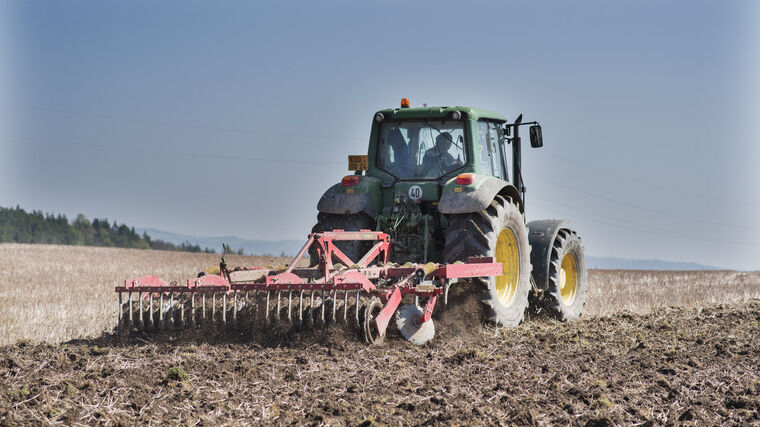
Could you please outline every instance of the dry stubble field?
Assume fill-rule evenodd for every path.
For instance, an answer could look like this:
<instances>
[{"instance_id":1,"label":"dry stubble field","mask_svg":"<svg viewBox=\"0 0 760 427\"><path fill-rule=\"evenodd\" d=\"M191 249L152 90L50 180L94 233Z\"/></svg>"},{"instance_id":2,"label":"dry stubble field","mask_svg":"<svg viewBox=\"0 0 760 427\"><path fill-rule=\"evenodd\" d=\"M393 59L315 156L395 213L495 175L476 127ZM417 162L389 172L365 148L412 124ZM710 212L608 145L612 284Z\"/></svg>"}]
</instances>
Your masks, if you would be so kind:
<instances>
[{"instance_id":1,"label":"dry stubble field","mask_svg":"<svg viewBox=\"0 0 760 427\"><path fill-rule=\"evenodd\" d=\"M117 304L112 288L125 278L154 273L168 280L181 280L219 261L216 255L65 246L4 244L0 246L0 327L0 424L47 423L188 423L259 422L283 424L335 424L502 423L519 424L760 423L760 343L760 273L592 271L585 318L565 325L536 316L516 330L485 329L467 338L447 335L440 324L441 338L419 349L393 337L381 348L367 348L351 335L319 330L276 347L235 335L213 334L205 338L174 340L164 336L109 336L116 323ZM230 256L230 264L258 265L283 263L281 259ZM189 374L186 380L168 374L171 367L180 366Z\"/></svg>"}]
</instances>

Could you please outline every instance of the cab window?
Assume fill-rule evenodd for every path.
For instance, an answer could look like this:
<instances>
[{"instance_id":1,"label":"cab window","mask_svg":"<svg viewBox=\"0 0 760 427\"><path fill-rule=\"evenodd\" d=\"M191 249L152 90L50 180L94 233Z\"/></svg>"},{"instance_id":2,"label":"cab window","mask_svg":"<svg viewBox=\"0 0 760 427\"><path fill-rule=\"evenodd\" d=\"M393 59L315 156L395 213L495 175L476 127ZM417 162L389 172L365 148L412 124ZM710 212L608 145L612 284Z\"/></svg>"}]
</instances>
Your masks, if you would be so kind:
<instances>
[{"instance_id":1,"label":"cab window","mask_svg":"<svg viewBox=\"0 0 760 427\"><path fill-rule=\"evenodd\" d=\"M482 171L492 175L504 179L504 175L502 172L504 167L500 141L502 137L500 127L495 123L480 120L478 123L478 149L479 151L478 156Z\"/></svg>"}]
</instances>

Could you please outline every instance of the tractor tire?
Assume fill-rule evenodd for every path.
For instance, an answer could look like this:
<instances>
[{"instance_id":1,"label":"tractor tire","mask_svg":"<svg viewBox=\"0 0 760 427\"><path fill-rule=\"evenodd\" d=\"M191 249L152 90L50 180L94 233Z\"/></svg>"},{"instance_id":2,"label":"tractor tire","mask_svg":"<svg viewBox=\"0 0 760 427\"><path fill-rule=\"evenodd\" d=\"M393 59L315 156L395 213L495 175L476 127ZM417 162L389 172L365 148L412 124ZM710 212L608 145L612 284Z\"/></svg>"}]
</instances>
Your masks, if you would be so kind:
<instances>
[{"instance_id":1,"label":"tractor tire","mask_svg":"<svg viewBox=\"0 0 760 427\"><path fill-rule=\"evenodd\" d=\"M581 316L586 299L587 287L587 273L583 248L580 237L574 231L564 228L559 230L551 249L549 268L549 287L537 301L538 306L544 310L550 317L563 321L573 320Z\"/></svg>"},{"instance_id":2,"label":"tractor tire","mask_svg":"<svg viewBox=\"0 0 760 427\"><path fill-rule=\"evenodd\" d=\"M504 273L498 277L486 277L472 279L483 292L482 301L486 307L487 319L500 327L516 327L523 321L528 304L528 295L531 288L530 280L532 267L530 261L530 245L528 239L528 230L524 222L524 217L517 205L510 200L498 195L486 210L474 213L452 215L448 217L449 225L445 232L446 244L444 250L444 262L449 263L464 261L473 256L483 256L494 257L495 261L502 263Z\"/></svg>"},{"instance_id":3,"label":"tractor tire","mask_svg":"<svg viewBox=\"0 0 760 427\"><path fill-rule=\"evenodd\" d=\"M344 215L338 214L330 214L319 212L317 218L317 222L312 229L312 233L331 231L335 229L342 229L346 231L357 231L363 229L374 229L375 223L374 219L362 212L361 213ZM371 248L370 243L361 241L345 241L343 242L337 242L336 246L353 261L357 262L362 255ZM316 251L313 247L309 249L310 261L310 266L315 266L319 264L319 260Z\"/></svg>"}]
</instances>

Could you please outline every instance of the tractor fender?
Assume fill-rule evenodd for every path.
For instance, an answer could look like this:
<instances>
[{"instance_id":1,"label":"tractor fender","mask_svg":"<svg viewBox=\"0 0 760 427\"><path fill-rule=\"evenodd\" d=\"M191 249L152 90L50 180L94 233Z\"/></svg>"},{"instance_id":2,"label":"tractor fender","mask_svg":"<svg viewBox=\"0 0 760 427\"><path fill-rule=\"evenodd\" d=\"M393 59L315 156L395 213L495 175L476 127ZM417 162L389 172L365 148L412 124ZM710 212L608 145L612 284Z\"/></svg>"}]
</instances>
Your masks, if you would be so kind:
<instances>
[{"instance_id":1,"label":"tractor fender","mask_svg":"<svg viewBox=\"0 0 760 427\"><path fill-rule=\"evenodd\" d=\"M481 211L487 208L497 195L502 195L508 197L514 202L518 204L521 213L524 213L524 206L518 190L513 186L507 182L493 176L473 174L475 178L472 184L466 185L458 185L455 177L447 181L444 187L442 196L438 205L438 210L444 214L461 214Z\"/></svg>"},{"instance_id":2,"label":"tractor fender","mask_svg":"<svg viewBox=\"0 0 760 427\"><path fill-rule=\"evenodd\" d=\"M532 274L536 287L540 290L545 290L549 289L549 266L552 246L559 231L567 221L559 219L545 219L528 222L527 226L529 231L529 243L531 246L531 254Z\"/></svg>"},{"instance_id":3,"label":"tractor fender","mask_svg":"<svg viewBox=\"0 0 760 427\"><path fill-rule=\"evenodd\" d=\"M320 199L317 206L318 211L324 213L345 215L363 212L373 218L377 216L376 206L373 197L373 193L379 193L379 179L368 177L361 177L361 181L358 185L351 187L342 187L339 183L334 185L327 190ZM373 191L375 186L378 191Z\"/></svg>"}]
</instances>

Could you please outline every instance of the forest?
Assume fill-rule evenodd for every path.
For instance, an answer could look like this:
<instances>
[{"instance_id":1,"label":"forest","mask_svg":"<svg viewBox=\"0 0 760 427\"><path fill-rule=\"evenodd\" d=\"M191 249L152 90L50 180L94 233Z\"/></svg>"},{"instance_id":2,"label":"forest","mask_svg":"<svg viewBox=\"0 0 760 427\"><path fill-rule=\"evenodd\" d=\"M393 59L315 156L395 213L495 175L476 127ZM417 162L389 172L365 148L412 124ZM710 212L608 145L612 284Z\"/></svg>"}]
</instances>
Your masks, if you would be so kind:
<instances>
[{"instance_id":1,"label":"forest","mask_svg":"<svg viewBox=\"0 0 760 427\"><path fill-rule=\"evenodd\" d=\"M71 223L65 215L60 214L56 215L35 210L28 212L18 206L14 208L8 208L0 207L0 243L31 243L96 246L193 252L216 253L213 249L205 248L185 242L179 245L152 238L146 233L138 234L135 229L124 224L112 223L106 218L89 220L85 215L79 214Z\"/></svg>"}]
</instances>

